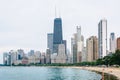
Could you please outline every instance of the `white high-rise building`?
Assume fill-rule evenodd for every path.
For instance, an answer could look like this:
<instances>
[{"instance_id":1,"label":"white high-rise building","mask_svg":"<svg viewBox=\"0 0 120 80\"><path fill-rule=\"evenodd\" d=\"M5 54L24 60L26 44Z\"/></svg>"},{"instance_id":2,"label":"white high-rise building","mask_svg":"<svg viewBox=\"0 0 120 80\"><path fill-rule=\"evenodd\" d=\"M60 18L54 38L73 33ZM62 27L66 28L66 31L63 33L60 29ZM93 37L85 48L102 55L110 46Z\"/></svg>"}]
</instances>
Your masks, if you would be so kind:
<instances>
[{"instance_id":1,"label":"white high-rise building","mask_svg":"<svg viewBox=\"0 0 120 80\"><path fill-rule=\"evenodd\" d=\"M73 63L77 63L82 62L82 56L84 55L83 51L84 45L84 38L81 34L81 27L79 26L77 26L76 31L77 31L74 35L72 39L71 37L71 52L73 57L72 60L73 58Z\"/></svg>"},{"instance_id":2,"label":"white high-rise building","mask_svg":"<svg viewBox=\"0 0 120 80\"><path fill-rule=\"evenodd\" d=\"M77 63L81 62L82 58L82 53L83 55L82 51L84 47L84 38L81 34L81 27L79 26L77 26Z\"/></svg>"},{"instance_id":3,"label":"white high-rise building","mask_svg":"<svg viewBox=\"0 0 120 80\"><path fill-rule=\"evenodd\" d=\"M12 50L9 52L9 53L11 57L11 65L16 63L17 59L17 55L18 56L16 51Z\"/></svg>"},{"instance_id":4,"label":"white high-rise building","mask_svg":"<svg viewBox=\"0 0 120 80\"><path fill-rule=\"evenodd\" d=\"M77 26L77 42L80 42L81 40L81 27L79 26Z\"/></svg>"},{"instance_id":5,"label":"white high-rise building","mask_svg":"<svg viewBox=\"0 0 120 80\"><path fill-rule=\"evenodd\" d=\"M99 22L98 27L98 46L99 58L102 58L107 55L107 20L105 19L103 19Z\"/></svg>"},{"instance_id":6,"label":"white high-rise building","mask_svg":"<svg viewBox=\"0 0 120 80\"><path fill-rule=\"evenodd\" d=\"M112 33L110 35L110 52L115 53L116 47L116 40L115 35L116 34Z\"/></svg>"}]
</instances>

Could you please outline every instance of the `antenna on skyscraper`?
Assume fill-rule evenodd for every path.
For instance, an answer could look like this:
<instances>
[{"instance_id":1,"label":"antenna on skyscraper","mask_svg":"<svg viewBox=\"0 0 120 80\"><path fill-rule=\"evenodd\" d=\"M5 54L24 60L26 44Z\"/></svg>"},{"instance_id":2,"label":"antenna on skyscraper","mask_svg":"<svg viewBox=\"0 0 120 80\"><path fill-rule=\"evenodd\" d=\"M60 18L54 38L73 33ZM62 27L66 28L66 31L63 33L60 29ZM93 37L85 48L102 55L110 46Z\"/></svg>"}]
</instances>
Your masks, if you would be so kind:
<instances>
[{"instance_id":1,"label":"antenna on skyscraper","mask_svg":"<svg viewBox=\"0 0 120 80\"><path fill-rule=\"evenodd\" d=\"M59 19L61 16L61 12L59 8Z\"/></svg>"},{"instance_id":2,"label":"antenna on skyscraper","mask_svg":"<svg viewBox=\"0 0 120 80\"><path fill-rule=\"evenodd\" d=\"M55 4L55 19L57 17L56 6Z\"/></svg>"},{"instance_id":3,"label":"antenna on skyscraper","mask_svg":"<svg viewBox=\"0 0 120 80\"><path fill-rule=\"evenodd\" d=\"M58 10L58 6L57 8L55 4L55 17L58 18L56 17L60 18L61 16L60 7ZM57 13L58 13L58 14L57 15Z\"/></svg>"}]
</instances>

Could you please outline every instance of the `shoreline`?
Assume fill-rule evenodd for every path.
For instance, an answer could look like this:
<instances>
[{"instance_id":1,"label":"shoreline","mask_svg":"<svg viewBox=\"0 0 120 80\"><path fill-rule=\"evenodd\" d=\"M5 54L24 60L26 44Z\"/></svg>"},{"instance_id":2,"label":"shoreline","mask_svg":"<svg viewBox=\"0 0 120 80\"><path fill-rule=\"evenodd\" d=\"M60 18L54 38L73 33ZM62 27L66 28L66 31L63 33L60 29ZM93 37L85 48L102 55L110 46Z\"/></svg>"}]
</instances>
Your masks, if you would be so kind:
<instances>
[{"instance_id":1,"label":"shoreline","mask_svg":"<svg viewBox=\"0 0 120 80\"><path fill-rule=\"evenodd\" d=\"M108 67L110 68L105 67L107 68L101 67L72 67L74 68L83 69L83 70L96 71L102 73L109 74L114 76L117 77L118 80L120 80L120 68L114 68ZM101 73L101 75L102 75L102 74Z\"/></svg>"}]
</instances>

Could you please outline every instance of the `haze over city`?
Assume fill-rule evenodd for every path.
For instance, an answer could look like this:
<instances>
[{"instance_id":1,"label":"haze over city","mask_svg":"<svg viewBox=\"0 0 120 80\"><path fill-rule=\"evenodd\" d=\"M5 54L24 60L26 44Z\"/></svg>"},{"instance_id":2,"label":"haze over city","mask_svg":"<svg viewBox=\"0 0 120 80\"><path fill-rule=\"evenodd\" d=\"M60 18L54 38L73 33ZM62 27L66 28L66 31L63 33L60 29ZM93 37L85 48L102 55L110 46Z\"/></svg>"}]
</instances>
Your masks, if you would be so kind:
<instances>
[{"instance_id":1,"label":"haze over city","mask_svg":"<svg viewBox=\"0 0 120 80\"><path fill-rule=\"evenodd\" d=\"M119 9L120 5L119 6L120 1L118 0L102 0L98 1L92 0L46 0L11 0L13 1L6 0L2 1L2 0L0 2L0 50L0 63L2 63L2 58L3 52L6 52L11 50L11 49L15 50L20 49L20 48L25 50L26 51L33 49L34 50L38 50L42 52L46 50L47 46L47 33L49 33L53 32L53 26L54 18L56 17L60 17L62 18L63 26L63 38L68 41L67 42L68 45L67 46L70 51L71 38L76 31L76 26L80 25L82 30L82 34L85 38L85 39L93 35L98 36L98 23L100 20L101 19L106 18L107 20L108 26L108 40L111 32L114 32L117 38L118 37L120 36L119 26L120 26L119 20L120 22L120 15L119 17L120 11ZM55 5L56 7L56 12L57 12L55 17Z\"/></svg>"}]
</instances>

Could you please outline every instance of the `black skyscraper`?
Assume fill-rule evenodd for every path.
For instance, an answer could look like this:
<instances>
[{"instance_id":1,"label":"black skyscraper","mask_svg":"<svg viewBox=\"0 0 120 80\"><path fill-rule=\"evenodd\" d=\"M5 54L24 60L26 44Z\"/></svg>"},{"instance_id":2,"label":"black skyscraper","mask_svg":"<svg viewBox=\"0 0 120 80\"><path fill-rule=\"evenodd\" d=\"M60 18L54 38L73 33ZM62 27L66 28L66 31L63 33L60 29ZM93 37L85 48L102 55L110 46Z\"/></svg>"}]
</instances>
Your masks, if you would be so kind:
<instances>
[{"instance_id":1,"label":"black skyscraper","mask_svg":"<svg viewBox=\"0 0 120 80\"><path fill-rule=\"evenodd\" d=\"M54 21L54 31L53 40L53 44L61 44L63 40L62 33L62 22L61 18L55 18Z\"/></svg>"},{"instance_id":2,"label":"black skyscraper","mask_svg":"<svg viewBox=\"0 0 120 80\"><path fill-rule=\"evenodd\" d=\"M62 29L62 19L60 18L55 18L54 21L54 27L53 40L53 53L58 53L58 45L63 43Z\"/></svg>"}]
</instances>

